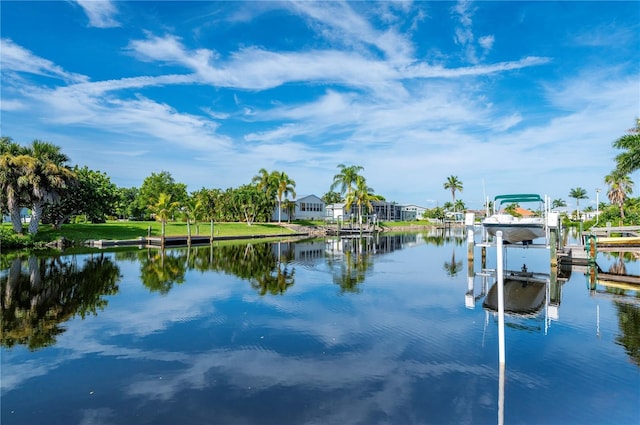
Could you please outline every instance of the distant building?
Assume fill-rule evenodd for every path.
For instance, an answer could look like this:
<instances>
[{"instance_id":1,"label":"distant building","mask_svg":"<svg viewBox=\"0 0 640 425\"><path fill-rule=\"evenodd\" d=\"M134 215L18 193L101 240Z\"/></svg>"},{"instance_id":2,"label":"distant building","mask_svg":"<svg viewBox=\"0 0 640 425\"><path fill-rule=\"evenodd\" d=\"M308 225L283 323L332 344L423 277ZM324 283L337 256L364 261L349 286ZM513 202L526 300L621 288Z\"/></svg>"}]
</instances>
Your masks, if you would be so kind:
<instances>
[{"instance_id":1,"label":"distant building","mask_svg":"<svg viewBox=\"0 0 640 425\"><path fill-rule=\"evenodd\" d=\"M29 209L25 208L21 208L20 214L22 223L29 223L31 218L31 212ZM11 219L10 215L3 215L2 218L2 222L9 222L12 220Z\"/></svg>"},{"instance_id":2,"label":"distant building","mask_svg":"<svg viewBox=\"0 0 640 425\"><path fill-rule=\"evenodd\" d=\"M306 195L293 200L295 204L295 211L291 219L294 220L324 220L326 215L325 208L325 202L320 198L315 195ZM281 212L281 221L289 221L289 213L283 208ZM272 220L277 221L278 219L278 207L276 206L273 213Z\"/></svg>"},{"instance_id":3,"label":"distant building","mask_svg":"<svg viewBox=\"0 0 640 425\"><path fill-rule=\"evenodd\" d=\"M401 216L403 221L410 221L423 219L423 215L427 210L427 208L411 204L412 205L408 205L402 206L401 211Z\"/></svg>"}]
</instances>

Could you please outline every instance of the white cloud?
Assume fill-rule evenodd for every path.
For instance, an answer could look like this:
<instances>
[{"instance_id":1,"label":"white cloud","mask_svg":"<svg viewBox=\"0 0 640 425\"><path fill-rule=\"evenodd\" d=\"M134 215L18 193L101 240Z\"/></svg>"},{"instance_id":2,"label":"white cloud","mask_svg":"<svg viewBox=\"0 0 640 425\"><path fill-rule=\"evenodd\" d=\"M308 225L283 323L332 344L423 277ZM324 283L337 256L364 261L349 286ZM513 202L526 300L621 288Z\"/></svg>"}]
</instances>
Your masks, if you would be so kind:
<instances>
[{"instance_id":1,"label":"white cloud","mask_svg":"<svg viewBox=\"0 0 640 425\"><path fill-rule=\"evenodd\" d=\"M489 52L492 48L495 41L495 40L494 36L490 35L486 36L484 36L479 38L478 42L480 45L484 50L485 54Z\"/></svg>"},{"instance_id":2,"label":"white cloud","mask_svg":"<svg viewBox=\"0 0 640 425\"><path fill-rule=\"evenodd\" d=\"M119 23L115 18L118 12L114 3L110 0L76 0L86 14L89 19L89 24L94 27L103 28L120 27Z\"/></svg>"},{"instance_id":3,"label":"white cloud","mask_svg":"<svg viewBox=\"0 0 640 425\"><path fill-rule=\"evenodd\" d=\"M83 82L88 80L88 76L67 72L59 66L48 60L38 57L28 50L16 44L11 39L3 38L0 41L0 49L2 60L2 72L21 72L61 79L70 82Z\"/></svg>"}]
</instances>

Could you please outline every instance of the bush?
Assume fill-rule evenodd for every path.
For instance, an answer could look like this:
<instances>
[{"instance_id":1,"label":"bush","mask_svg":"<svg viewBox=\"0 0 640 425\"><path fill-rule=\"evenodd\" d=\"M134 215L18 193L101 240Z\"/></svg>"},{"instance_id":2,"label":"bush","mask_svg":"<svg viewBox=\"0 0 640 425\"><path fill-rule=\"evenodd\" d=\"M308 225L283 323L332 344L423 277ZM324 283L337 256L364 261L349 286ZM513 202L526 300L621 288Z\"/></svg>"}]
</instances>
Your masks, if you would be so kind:
<instances>
[{"instance_id":1,"label":"bush","mask_svg":"<svg viewBox=\"0 0 640 425\"><path fill-rule=\"evenodd\" d=\"M33 246L35 242L32 235L26 234L19 234L15 233L11 227L0 226L0 249L14 249L29 246Z\"/></svg>"}]
</instances>

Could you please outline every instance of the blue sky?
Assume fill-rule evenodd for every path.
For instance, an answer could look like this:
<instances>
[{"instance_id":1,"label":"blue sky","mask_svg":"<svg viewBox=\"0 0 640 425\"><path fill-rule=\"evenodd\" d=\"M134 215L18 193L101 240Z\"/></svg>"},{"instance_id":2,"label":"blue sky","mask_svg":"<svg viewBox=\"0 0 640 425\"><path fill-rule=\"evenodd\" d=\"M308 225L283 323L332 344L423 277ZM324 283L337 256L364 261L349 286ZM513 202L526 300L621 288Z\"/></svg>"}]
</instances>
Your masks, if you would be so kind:
<instances>
[{"instance_id":1,"label":"blue sky","mask_svg":"<svg viewBox=\"0 0 640 425\"><path fill-rule=\"evenodd\" d=\"M237 187L248 182L261 169L286 171L295 181L298 195L326 193L339 163L361 165L368 184L389 201L432 207L452 199L442 186L448 175L456 175L465 184L458 196L471 208L481 208L484 197L511 192L535 192L575 203L567 196L572 188L585 187L592 204L600 187L600 200L606 200L603 179L615 166L612 142L632 127L640 113L640 2L313 2L251 2L85 1L1 2L1 134L26 145L36 138L58 144L75 164L106 172L117 186L139 186L152 172L169 171L178 182L187 183L188 189ZM639 172L630 177L640 185Z\"/></svg>"}]
</instances>

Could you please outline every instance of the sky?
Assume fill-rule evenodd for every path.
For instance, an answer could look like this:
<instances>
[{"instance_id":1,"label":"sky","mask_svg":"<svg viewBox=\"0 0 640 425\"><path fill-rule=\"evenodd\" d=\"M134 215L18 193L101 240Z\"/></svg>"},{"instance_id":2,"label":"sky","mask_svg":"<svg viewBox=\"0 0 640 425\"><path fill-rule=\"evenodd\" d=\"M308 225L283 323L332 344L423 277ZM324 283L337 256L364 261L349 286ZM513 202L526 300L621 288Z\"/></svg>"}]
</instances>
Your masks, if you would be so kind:
<instances>
[{"instance_id":1,"label":"sky","mask_svg":"<svg viewBox=\"0 0 640 425\"><path fill-rule=\"evenodd\" d=\"M74 164L107 173L117 187L139 187L150 174L167 171L191 192L202 188L234 188L249 183L261 168L286 172L295 182L296 195L324 195L329 189L340 164L362 166L368 185L389 201L432 208L453 199L443 186L448 176L457 176L464 188L455 195L470 208L482 208L484 200L500 194L534 192L575 205L569 194L572 188L583 187L590 199L579 202L581 207L606 198L604 179L615 167L613 142L633 127L640 114L640 2L386 1L382 2L168 1L4 1L0 2L1 134L25 145L37 138L58 145ZM640 172L630 175L640 186Z\"/></svg>"}]
</instances>

